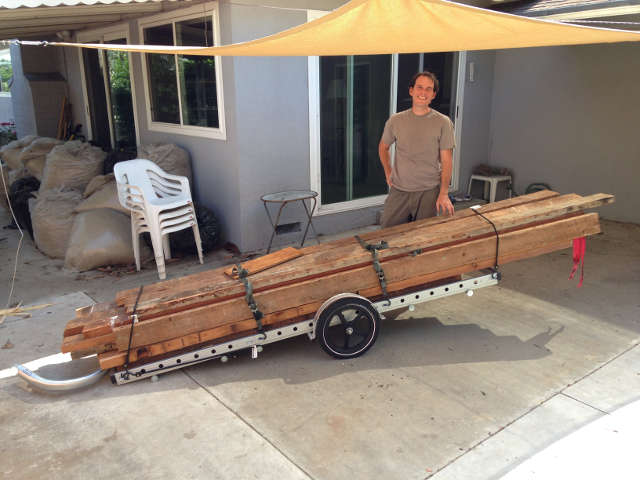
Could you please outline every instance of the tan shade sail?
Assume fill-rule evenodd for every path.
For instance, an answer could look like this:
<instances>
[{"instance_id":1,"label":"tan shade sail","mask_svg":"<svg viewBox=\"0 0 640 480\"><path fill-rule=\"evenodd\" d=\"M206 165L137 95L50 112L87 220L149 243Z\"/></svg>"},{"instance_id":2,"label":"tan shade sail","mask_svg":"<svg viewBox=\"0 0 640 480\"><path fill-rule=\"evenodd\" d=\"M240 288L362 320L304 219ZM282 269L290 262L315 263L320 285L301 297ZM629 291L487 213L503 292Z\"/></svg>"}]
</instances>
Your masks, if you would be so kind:
<instances>
[{"instance_id":1,"label":"tan shade sail","mask_svg":"<svg viewBox=\"0 0 640 480\"><path fill-rule=\"evenodd\" d=\"M595 28L570 25L549 21L520 17L440 0L353 0L321 18L264 38L243 43L214 47L115 46L109 45L107 49L162 53L184 53L194 55L265 56L306 56L353 55L498 49L543 46L640 41L640 32ZM58 45L105 48L105 45L88 44L54 43Z\"/></svg>"}]
</instances>

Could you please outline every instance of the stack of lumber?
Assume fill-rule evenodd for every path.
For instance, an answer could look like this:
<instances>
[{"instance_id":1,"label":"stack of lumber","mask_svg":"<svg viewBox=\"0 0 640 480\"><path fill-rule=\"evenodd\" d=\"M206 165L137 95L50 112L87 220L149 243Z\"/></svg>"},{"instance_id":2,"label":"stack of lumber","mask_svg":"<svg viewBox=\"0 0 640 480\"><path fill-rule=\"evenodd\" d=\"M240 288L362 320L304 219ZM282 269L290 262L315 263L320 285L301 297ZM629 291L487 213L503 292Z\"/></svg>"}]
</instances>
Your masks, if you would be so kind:
<instances>
[{"instance_id":1,"label":"stack of lumber","mask_svg":"<svg viewBox=\"0 0 640 480\"><path fill-rule=\"evenodd\" d=\"M494 266L496 258L496 236L492 222L499 234L499 265L571 247L572 239L600 233L598 214L582 211L614 201L612 195L600 194L583 197L575 194L561 195L547 190L536 193L485 205L478 210L486 219L469 209L456 212L454 216L433 218L363 234L361 239L373 245L385 240L389 247L376 252L386 277L388 293L400 292L450 277ZM114 301L77 309L75 318L65 326L62 352L96 352L102 369L123 366L129 350L130 363L147 361L205 344L219 342L256 333L256 322L245 300L245 287L232 265L196 274L119 292ZM382 295L379 279L372 265L372 255L353 236L297 250L290 248L248 262L242 266L248 271L255 301L263 315L262 322L266 329L281 327L312 316L325 300L339 293L352 292L373 299ZM129 344L133 310L138 318Z\"/></svg>"}]
</instances>

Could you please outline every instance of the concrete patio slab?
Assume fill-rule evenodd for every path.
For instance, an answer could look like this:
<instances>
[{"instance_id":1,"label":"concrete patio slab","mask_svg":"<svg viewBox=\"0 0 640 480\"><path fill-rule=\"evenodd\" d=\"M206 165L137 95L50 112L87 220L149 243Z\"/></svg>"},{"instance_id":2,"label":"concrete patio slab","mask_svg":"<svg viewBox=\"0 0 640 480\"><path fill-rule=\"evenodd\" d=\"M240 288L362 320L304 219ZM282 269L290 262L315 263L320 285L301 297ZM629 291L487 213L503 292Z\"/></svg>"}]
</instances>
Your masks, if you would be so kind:
<instances>
[{"instance_id":1,"label":"concrete patio slab","mask_svg":"<svg viewBox=\"0 0 640 480\"><path fill-rule=\"evenodd\" d=\"M571 266L570 250L502 266L502 285L478 291L472 298L457 296L429 303L384 322L377 344L364 356L350 361L335 361L304 336L267 346L256 361L243 352L226 364L214 361L160 376L156 383L149 380L113 387L106 377L93 387L63 395L42 394L26 388L24 382L6 373L0 380L0 431L5 442L0 442L1 475L11 478L111 478L124 475L139 478L299 479L440 478L497 478L559 439L622 404L632 401L638 390L633 373L640 371L639 356L634 347L640 340L640 227L603 221L604 234L588 240L585 285L580 289L566 279ZM156 270L73 273L41 255L25 240L23 255L29 263L20 263L14 299L27 305L58 297L68 311L39 310L29 319L8 319L0 327L0 347L10 341L13 347L0 350L0 369L56 353L69 312L90 300L111 301L117 291L156 281ZM217 252L201 267L192 258L175 262L168 267L170 278L231 262L231 253ZM0 242L0 290L7 295L16 238L5 230L6 241ZM73 369L91 370L90 359L77 363L41 367L48 375L73 376ZM621 365L618 371L608 370L610 365Z\"/></svg>"}]
</instances>

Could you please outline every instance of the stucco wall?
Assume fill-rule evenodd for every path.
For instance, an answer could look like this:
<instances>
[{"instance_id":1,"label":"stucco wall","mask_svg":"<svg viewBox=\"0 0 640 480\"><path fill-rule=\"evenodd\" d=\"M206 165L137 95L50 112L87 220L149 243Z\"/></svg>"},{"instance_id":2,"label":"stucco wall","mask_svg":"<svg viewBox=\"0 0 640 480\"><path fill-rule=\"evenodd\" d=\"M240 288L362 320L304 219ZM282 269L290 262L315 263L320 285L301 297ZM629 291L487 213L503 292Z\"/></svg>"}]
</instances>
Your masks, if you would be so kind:
<instances>
[{"instance_id":1,"label":"stucco wall","mask_svg":"<svg viewBox=\"0 0 640 480\"><path fill-rule=\"evenodd\" d=\"M521 193L532 182L545 182L558 192L586 194L603 192L616 194L616 203L598 210L607 218L623 221L640 222L638 183L640 176L640 141L638 115L640 111L640 91L637 86L640 75L640 45L632 44L602 45L522 49L496 52L491 129L490 159L492 164L514 169L516 190Z\"/></svg>"},{"instance_id":2,"label":"stucco wall","mask_svg":"<svg viewBox=\"0 0 640 480\"><path fill-rule=\"evenodd\" d=\"M31 90L29 84L25 79L22 61L22 51L20 45L11 45L10 49L13 75L14 80L10 90L14 117L16 125L16 131L18 138L28 135L32 135L37 133L34 105L31 99Z\"/></svg>"},{"instance_id":3,"label":"stucco wall","mask_svg":"<svg viewBox=\"0 0 640 480\"><path fill-rule=\"evenodd\" d=\"M459 192L466 192L470 175L475 165L489 162L489 140L493 91L495 51L467 52L467 64L464 90L462 135L460 149ZM474 80L470 80L471 63L473 64Z\"/></svg>"},{"instance_id":4,"label":"stucco wall","mask_svg":"<svg viewBox=\"0 0 640 480\"><path fill-rule=\"evenodd\" d=\"M14 120L12 101L11 96L9 92L0 92L0 122L10 122Z\"/></svg>"}]
</instances>

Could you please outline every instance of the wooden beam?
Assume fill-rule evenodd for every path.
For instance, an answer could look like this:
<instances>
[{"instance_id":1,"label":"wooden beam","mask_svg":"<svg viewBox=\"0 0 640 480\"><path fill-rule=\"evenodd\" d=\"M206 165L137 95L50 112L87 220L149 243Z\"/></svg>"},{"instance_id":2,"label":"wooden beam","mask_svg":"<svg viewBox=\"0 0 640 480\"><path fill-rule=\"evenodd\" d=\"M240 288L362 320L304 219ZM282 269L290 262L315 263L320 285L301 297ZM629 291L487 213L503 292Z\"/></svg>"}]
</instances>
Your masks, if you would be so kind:
<instances>
[{"instance_id":1,"label":"wooden beam","mask_svg":"<svg viewBox=\"0 0 640 480\"><path fill-rule=\"evenodd\" d=\"M388 288L390 292L399 291L439 279L493 266L495 246L491 239L476 240L447 249L438 250L418 255L415 264L408 266L399 260L395 260L389 263L385 271L389 278L400 278L410 270L414 273L421 271L425 273L396 281L390 281ZM579 236L595 234L600 232L597 214L587 214L506 234L501 241L502 246L499 261L502 264L551 252L557 250L570 247L572 239ZM188 347L243 333L248 334L255 331L255 320L246 319L232 322L144 346L138 344L137 331L134 331L134 349L131 353L131 361L155 357ZM331 294L326 294L321 300L297 306L291 309L265 315L262 324L271 325L288 320L297 321L303 317L312 315ZM123 353L123 336L119 335L116 344L121 350L100 356L100 364L103 369L115 367L123 364L126 353L126 345ZM352 282L351 285L366 283L371 287L362 289L343 289L369 297L377 296L382 293L377 279L367 282ZM353 275L353 271L335 275L343 278L327 279L327 282L347 286L352 279L344 275ZM201 315L193 315L191 320L199 321ZM333 293L340 293L344 290L339 288ZM449 265L449 268L442 269L442 265ZM359 272L361 277L366 272ZM180 322L175 317L173 322ZM426 272L429 268L435 271Z\"/></svg>"},{"instance_id":2,"label":"wooden beam","mask_svg":"<svg viewBox=\"0 0 640 480\"><path fill-rule=\"evenodd\" d=\"M366 292L370 295L379 289L378 278L371 265L334 274L327 278L319 278L253 295L265 317L261 320L265 325L290 318L292 314L280 315L281 311L323 301L338 293L347 292ZM424 283L424 275L432 274L436 277L451 276L451 268L467 271L485 268L495 261L495 238L489 237L460 244L452 247L429 251L412 258L405 257L389 261L384 268L389 285L399 283L405 289L413 280ZM132 346L136 347L148 345L242 321L253 321L245 300L240 298L139 322L134 329ZM508 233L502 236L500 242L501 253L500 260L512 259L513 252L534 252L546 243L556 245L583 236L600 232L597 214L587 214ZM115 343L120 350L126 349L129 338L129 326L114 328ZM94 340L98 346L102 341L99 337Z\"/></svg>"},{"instance_id":3,"label":"wooden beam","mask_svg":"<svg viewBox=\"0 0 640 480\"><path fill-rule=\"evenodd\" d=\"M219 271L212 271L154 285L145 290L138 304L138 312L141 319L148 320L167 311L178 312L185 309L215 303L244 295L244 287L240 282L223 279ZM293 260L283 265L255 275L252 279L254 292L264 291L349 269L358 268L371 262L371 254L354 241L350 244ZM411 231L388 236L386 230L377 231L373 242L388 240L389 248L378 251L379 261L384 262L415 251L441 247L484 235L493 235L493 227L484 218L474 215L447 223L418 227ZM584 197L571 195L556 197L529 204L514 206L508 209L489 212L484 215L502 232L543 221L547 221L575 212L612 202L613 196L601 194ZM117 303L123 305L129 313L133 306L132 295L135 290L118 293ZM188 288L197 284L198 288Z\"/></svg>"}]
</instances>

